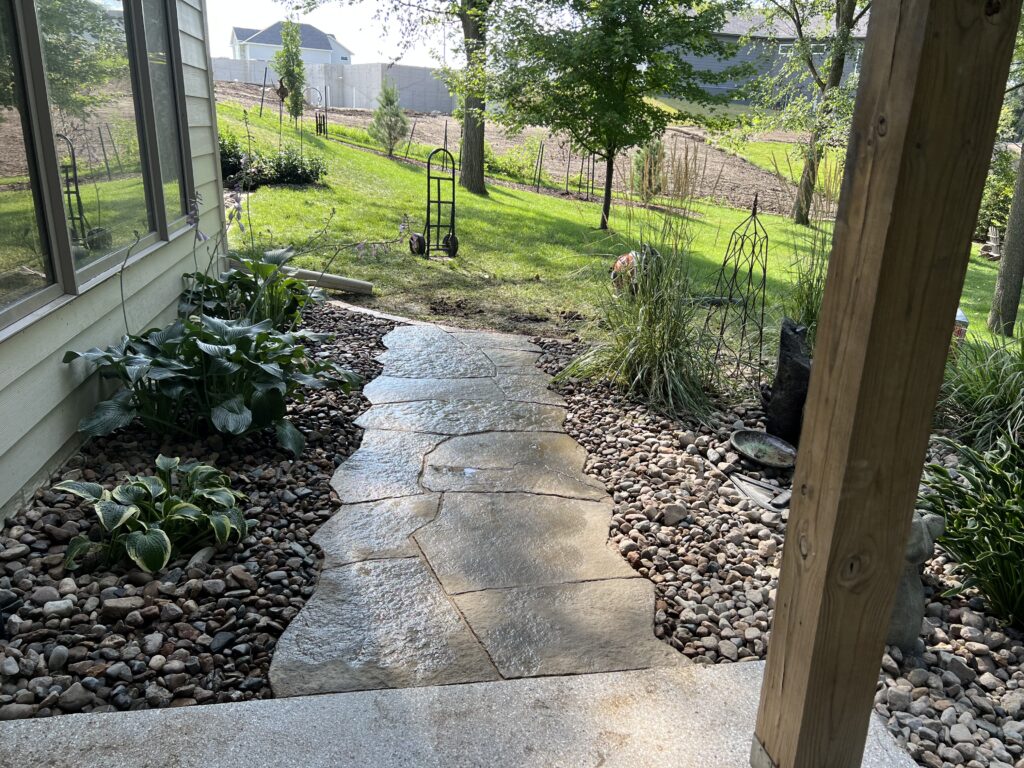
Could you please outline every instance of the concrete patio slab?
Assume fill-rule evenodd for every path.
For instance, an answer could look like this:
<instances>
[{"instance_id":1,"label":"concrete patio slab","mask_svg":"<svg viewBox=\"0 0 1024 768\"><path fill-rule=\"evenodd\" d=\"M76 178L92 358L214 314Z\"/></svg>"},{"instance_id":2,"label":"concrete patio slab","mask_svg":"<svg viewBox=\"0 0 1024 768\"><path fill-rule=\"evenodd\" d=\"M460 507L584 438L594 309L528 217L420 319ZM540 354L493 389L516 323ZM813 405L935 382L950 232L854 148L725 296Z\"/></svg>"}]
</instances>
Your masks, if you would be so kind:
<instances>
[{"instance_id":1,"label":"concrete patio slab","mask_svg":"<svg viewBox=\"0 0 1024 768\"><path fill-rule=\"evenodd\" d=\"M356 420L357 425L367 429L378 429L458 435L500 431L556 431L560 429L566 414L565 409L555 406L502 400L425 400L413 402L381 404L367 411Z\"/></svg>"},{"instance_id":2,"label":"concrete patio slab","mask_svg":"<svg viewBox=\"0 0 1024 768\"><path fill-rule=\"evenodd\" d=\"M580 674L689 664L687 659L654 636L651 604L654 598L654 585L645 579L627 578L538 587L480 591L455 596L455 600L504 678Z\"/></svg>"},{"instance_id":3,"label":"concrete patio slab","mask_svg":"<svg viewBox=\"0 0 1024 768\"><path fill-rule=\"evenodd\" d=\"M361 445L335 472L331 484L343 503L356 503L395 497L417 495L424 493L418 481L423 456L444 440L446 436L386 430L368 430L364 433Z\"/></svg>"},{"instance_id":4,"label":"concrete patio slab","mask_svg":"<svg viewBox=\"0 0 1024 768\"><path fill-rule=\"evenodd\" d=\"M513 493L496 494L446 493L441 510L433 522L421 528L415 537L448 595L486 589L557 584L562 582L639 577L607 543L612 508L610 503Z\"/></svg>"},{"instance_id":5,"label":"concrete patio slab","mask_svg":"<svg viewBox=\"0 0 1024 768\"><path fill-rule=\"evenodd\" d=\"M365 768L369 766L406 766L413 768L544 768L590 766L612 768L747 768L763 665L757 662L486 683L352 693L174 709L105 714L79 714L39 720L23 720L0 725L0 764L60 768ZM881 719L872 714L862 768L914 768L915 764L884 729Z\"/></svg>"},{"instance_id":6,"label":"concrete patio slab","mask_svg":"<svg viewBox=\"0 0 1024 768\"><path fill-rule=\"evenodd\" d=\"M581 472L586 455L583 448L566 434L536 432L532 433L494 433L454 437L441 444L426 456L421 483L425 489L433 491L523 492L596 500L607 499L607 493L601 484Z\"/></svg>"},{"instance_id":7,"label":"concrete patio slab","mask_svg":"<svg viewBox=\"0 0 1024 768\"><path fill-rule=\"evenodd\" d=\"M410 536L422 526L432 521L437 516L440 494L424 494L343 506L341 510L319 529L312 539L324 552L323 569L331 568L370 559L417 557L420 550Z\"/></svg>"},{"instance_id":8,"label":"concrete patio slab","mask_svg":"<svg viewBox=\"0 0 1024 768\"><path fill-rule=\"evenodd\" d=\"M383 688L400 688L498 679L497 671L461 616L419 558L368 561L324 571L313 596L283 634L275 651L270 670L270 680L275 696L283 697Z\"/></svg>"}]
</instances>

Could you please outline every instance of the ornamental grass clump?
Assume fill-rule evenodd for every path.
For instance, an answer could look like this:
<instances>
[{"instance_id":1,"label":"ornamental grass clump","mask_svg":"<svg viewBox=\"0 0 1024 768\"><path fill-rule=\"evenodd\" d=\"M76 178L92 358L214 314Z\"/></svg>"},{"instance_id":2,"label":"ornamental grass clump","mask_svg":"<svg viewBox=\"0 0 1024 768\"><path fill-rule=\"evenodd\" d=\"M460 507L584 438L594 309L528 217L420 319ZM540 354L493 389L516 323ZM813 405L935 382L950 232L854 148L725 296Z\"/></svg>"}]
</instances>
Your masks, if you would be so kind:
<instances>
[{"instance_id":1,"label":"ornamental grass clump","mask_svg":"<svg viewBox=\"0 0 1024 768\"><path fill-rule=\"evenodd\" d=\"M992 450L982 452L943 438L943 444L955 450L961 459L956 471L934 463L926 468L918 507L945 516L946 529L938 544L957 562L957 568L965 577L958 591L975 588L986 598L994 612L1011 624L1024 628L1024 449L1018 441L1003 433Z\"/></svg>"},{"instance_id":2,"label":"ornamental grass clump","mask_svg":"<svg viewBox=\"0 0 1024 768\"><path fill-rule=\"evenodd\" d=\"M70 541L65 558L66 565L71 569L79 567L81 559L111 566L127 558L146 571L152 573L163 569L172 557L187 555L207 546L223 546L232 541L241 541L248 533L249 525L236 501L244 496L231 488L229 478L214 467L196 462L181 463L179 459L161 455L156 458L156 475L129 476L126 481L110 491L95 483L67 481L57 484L54 489L91 501L98 523L91 536L78 536Z\"/></svg>"},{"instance_id":3,"label":"ornamental grass clump","mask_svg":"<svg viewBox=\"0 0 1024 768\"><path fill-rule=\"evenodd\" d=\"M966 340L950 355L940 400L940 412L962 441L979 450L987 450L996 445L1001 434L1007 433L1010 439L1018 443L1024 440L1024 324L1021 324L1016 340L1001 337L977 338Z\"/></svg>"}]
</instances>

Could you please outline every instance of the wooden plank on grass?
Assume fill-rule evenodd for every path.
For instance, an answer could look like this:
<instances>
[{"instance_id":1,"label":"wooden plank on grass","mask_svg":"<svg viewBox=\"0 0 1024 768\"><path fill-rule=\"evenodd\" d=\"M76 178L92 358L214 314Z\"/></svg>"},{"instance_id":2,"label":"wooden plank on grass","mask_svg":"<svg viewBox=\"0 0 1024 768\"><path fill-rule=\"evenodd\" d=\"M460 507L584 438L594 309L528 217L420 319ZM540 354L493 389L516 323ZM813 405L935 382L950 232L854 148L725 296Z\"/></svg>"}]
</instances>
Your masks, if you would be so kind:
<instances>
[{"instance_id":1,"label":"wooden plank on grass","mask_svg":"<svg viewBox=\"0 0 1024 768\"><path fill-rule=\"evenodd\" d=\"M1020 12L1021 0L877 0L873 3L802 436L773 629L751 761L758 768L860 767L879 666L936 400L968 260L969 246L988 166Z\"/></svg>"}]
</instances>

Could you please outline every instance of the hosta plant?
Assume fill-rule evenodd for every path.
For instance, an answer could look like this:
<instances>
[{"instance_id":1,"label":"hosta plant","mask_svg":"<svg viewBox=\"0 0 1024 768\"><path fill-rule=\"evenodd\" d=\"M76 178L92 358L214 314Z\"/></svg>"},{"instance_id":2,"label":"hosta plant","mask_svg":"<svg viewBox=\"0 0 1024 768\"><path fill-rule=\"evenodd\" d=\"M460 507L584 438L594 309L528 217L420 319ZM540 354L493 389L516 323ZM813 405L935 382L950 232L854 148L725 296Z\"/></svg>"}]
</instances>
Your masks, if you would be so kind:
<instances>
[{"instance_id":1,"label":"hosta plant","mask_svg":"<svg viewBox=\"0 0 1024 768\"><path fill-rule=\"evenodd\" d=\"M264 252L261 258L236 257L242 268L228 270L217 277L200 272L185 275L185 289L181 297L180 310L183 315L206 314L223 319L257 321L269 320L277 330L285 331L297 327L303 309L309 304L323 299L323 293L300 279L289 274L287 267L293 256L293 249L288 248Z\"/></svg>"},{"instance_id":2,"label":"hosta plant","mask_svg":"<svg viewBox=\"0 0 1024 768\"><path fill-rule=\"evenodd\" d=\"M184 555L209 545L221 546L244 538L248 531L248 524L236 501L244 496L231 488L228 477L214 467L196 462L180 463L180 459L161 455L156 458L156 475L131 476L111 491L96 483L65 481L56 485L55 489L91 501L103 535L98 541L81 535L70 541L66 555L66 565L74 570L82 557L93 557L112 565L126 557L144 570L151 573L163 569L173 556Z\"/></svg>"},{"instance_id":3,"label":"hosta plant","mask_svg":"<svg viewBox=\"0 0 1024 768\"><path fill-rule=\"evenodd\" d=\"M995 612L1012 624L1024 627L1024 486L1024 446L1004 434L993 450L983 453L946 439L943 444L956 450L961 462L955 472L935 463L926 468L918 507L944 515L947 528L938 543L956 562L964 575L963 588L975 588L984 595Z\"/></svg>"},{"instance_id":4,"label":"hosta plant","mask_svg":"<svg viewBox=\"0 0 1024 768\"><path fill-rule=\"evenodd\" d=\"M79 430L90 436L106 435L139 419L146 428L157 433L178 432L193 437L213 431L237 436L273 427L282 446L297 457L303 451L305 438L287 418L287 402L303 402L305 389L331 387L349 391L358 376L330 360L312 356L302 342L322 340L331 336L302 330L285 333L273 329L271 321L226 320L205 316L184 318L163 329L153 329L142 334L123 337L120 343L103 350L95 348L83 353L67 352L65 363L81 358L96 366L102 377L118 380L123 386L113 397L98 404L94 412L79 423Z\"/></svg>"}]
</instances>

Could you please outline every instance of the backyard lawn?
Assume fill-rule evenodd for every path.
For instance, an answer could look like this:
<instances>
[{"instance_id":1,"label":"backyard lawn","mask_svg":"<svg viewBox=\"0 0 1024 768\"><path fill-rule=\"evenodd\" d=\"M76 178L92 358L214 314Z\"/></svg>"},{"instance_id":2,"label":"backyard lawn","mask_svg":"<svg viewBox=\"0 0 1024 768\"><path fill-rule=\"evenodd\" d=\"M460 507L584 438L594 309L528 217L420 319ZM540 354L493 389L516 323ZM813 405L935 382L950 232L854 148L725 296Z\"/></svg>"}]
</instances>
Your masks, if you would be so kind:
<instances>
[{"instance_id":1,"label":"backyard lawn","mask_svg":"<svg viewBox=\"0 0 1024 768\"><path fill-rule=\"evenodd\" d=\"M608 271L617 256L652 236L663 216L620 204L614 208L611 233L598 231L599 209L595 203L492 185L487 198L457 191L459 255L455 260L428 260L412 256L403 237L388 248L349 249L338 256L328 271L375 283L375 297L364 301L378 308L420 318L448 317L462 324L541 334L572 328L576 320L596 316L595 307L608 286ZM251 214L258 246L267 248L305 241L330 218L329 238L348 242L397 240L400 222L408 215L413 231L422 231L426 191L425 169L305 133L304 149L322 155L330 166L326 184L318 187L261 187L251 195ZM731 232L748 215L745 211L699 203L690 217L694 271L712 275L724 256ZM768 298L776 320L790 285L794 257L803 247L808 233L782 217L765 216L761 218L769 236ZM995 265L974 256L963 301L973 329L982 328L995 277ZM277 115L262 120L250 113L250 129L255 145L270 151L278 146ZM220 127L245 138L241 107L223 103L218 106ZM236 229L231 232L231 247L238 249L249 247L251 232L243 235ZM321 254L303 256L299 265L317 270L325 266ZM284 145L298 144L298 133L285 126Z\"/></svg>"}]
</instances>

